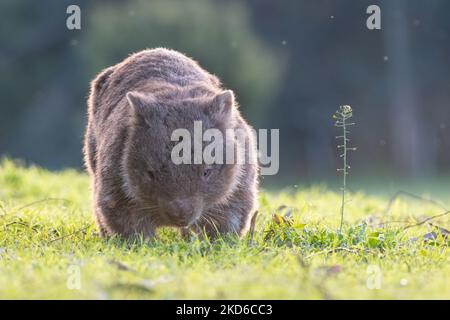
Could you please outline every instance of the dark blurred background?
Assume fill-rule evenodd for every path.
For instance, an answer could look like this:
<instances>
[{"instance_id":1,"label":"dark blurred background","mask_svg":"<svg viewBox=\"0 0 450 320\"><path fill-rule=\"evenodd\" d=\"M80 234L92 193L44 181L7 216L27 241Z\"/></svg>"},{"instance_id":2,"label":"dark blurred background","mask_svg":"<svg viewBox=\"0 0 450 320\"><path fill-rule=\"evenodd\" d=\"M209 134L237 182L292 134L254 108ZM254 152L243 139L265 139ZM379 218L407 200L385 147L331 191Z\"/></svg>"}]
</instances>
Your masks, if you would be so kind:
<instances>
[{"instance_id":1,"label":"dark blurred background","mask_svg":"<svg viewBox=\"0 0 450 320\"><path fill-rule=\"evenodd\" d=\"M373 1L353 0L297 0L203 1L199 0L105 1L35 1L1 0L0 5L0 155L18 158L52 169L82 166L81 149L89 81L103 68L121 61L130 53L146 48L163 46L178 50L198 60L202 66L222 79L225 85L235 91L244 114L256 128L280 128L280 172L276 177L264 178L274 183L298 181L311 182L336 177L336 168L339 164L334 137L338 133L330 116L342 104L352 105L357 124L351 134L359 150L350 157L354 176L414 178L442 176L450 172L450 0ZM67 30L66 25L66 7L75 3L81 7L81 30ZM367 7L374 3L381 7L382 30L367 30Z\"/></svg>"}]
</instances>

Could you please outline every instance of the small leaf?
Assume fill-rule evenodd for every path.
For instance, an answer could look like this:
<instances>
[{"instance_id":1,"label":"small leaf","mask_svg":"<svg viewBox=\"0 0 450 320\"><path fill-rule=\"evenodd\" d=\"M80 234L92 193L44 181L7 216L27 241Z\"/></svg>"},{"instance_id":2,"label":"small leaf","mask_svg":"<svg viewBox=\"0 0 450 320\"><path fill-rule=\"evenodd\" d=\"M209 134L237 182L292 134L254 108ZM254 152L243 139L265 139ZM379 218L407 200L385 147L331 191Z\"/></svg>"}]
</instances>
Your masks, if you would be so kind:
<instances>
[{"instance_id":1,"label":"small leaf","mask_svg":"<svg viewBox=\"0 0 450 320\"><path fill-rule=\"evenodd\" d=\"M272 221L276 224L281 225L285 225L292 226L293 222L292 211L292 209L288 208L287 207L283 205L284 206L280 206L277 211L279 211L285 209L289 209L285 212L287 213L283 216L279 213L277 212L272 215Z\"/></svg>"},{"instance_id":2,"label":"small leaf","mask_svg":"<svg viewBox=\"0 0 450 320\"><path fill-rule=\"evenodd\" d=\"M283 223L283 219L280 214L276 213L275 212L272 216L272 220L275 224L279 224L279 225Z\"/></svg>"}]
</instances>

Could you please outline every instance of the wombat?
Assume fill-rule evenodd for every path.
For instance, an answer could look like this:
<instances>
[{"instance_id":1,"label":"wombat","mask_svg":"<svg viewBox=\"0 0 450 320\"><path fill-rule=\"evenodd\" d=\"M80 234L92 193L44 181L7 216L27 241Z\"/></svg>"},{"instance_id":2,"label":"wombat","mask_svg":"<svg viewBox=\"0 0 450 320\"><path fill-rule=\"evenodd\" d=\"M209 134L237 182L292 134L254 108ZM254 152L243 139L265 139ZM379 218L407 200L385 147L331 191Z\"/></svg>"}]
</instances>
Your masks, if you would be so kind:
<instances>
[{"instance_id":1,"label":"wombat","mask_svg":"<svg viewBox=\"0 0 450 320\"><path fill-rule=\"evenodd\" d=\"M150 238L154 236L156 227L164 226L178 227L184 233L192 231L213 236L228 233L236 233L242 236L248 230L251 218L257 207L258 167L256 159L256 141L251 128L241 116L232 91L223 89L218 78L201 68L197 62L178 52L168 49L159 48L145 50L131 55L119 64L106 68L91 82L90 95L88 101L88 121L85 134L84 149L85 164L92 181L94 215L101 236L118 235L128 238L139 236ZM237 129L244 137L244 147L241 139L231 138L237 145L234 152L245 156L247 160L243 163L207 164L203 162L195 164L174 164L170 153L176 143L171 138L172 131L183 127L193 134L194 121L201 121L203 130L214 128L223 133L228 129Z\"/></svg>"}]
</instances>

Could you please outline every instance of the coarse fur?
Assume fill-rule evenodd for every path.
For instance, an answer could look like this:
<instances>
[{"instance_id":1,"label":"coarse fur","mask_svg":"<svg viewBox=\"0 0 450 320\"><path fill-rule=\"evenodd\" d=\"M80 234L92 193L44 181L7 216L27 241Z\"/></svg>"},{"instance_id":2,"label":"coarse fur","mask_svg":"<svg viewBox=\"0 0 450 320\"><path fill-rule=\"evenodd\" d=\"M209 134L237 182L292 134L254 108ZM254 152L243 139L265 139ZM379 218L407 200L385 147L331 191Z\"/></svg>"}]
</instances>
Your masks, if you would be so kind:
<instances>
[{"instance_id":1,"label":"coarse fur","mask_svg":"<svg viewBox=\"0 0 450 320\"><path fill-rule=\"evenodd\" d=\"M250 127L240 114L232 91L223 89L218 79L200 67L197 62L176 51L161 48L145 50L132 55L119 64L105 69L92 81L88 105L88 122L85 133L84 152L85 165L92 181L94 214L100 234L104 236L117 234L126 238L132 238L140 235L150 239L159 226L172 226L180 228L185 233L189 231L204 232L210 236L226 233L235 233L242 235L248 230L251 217L257 207L258 167L256 157L256 143ZM244 136L245 143L235 137L236 155L245 156L246 162L241 164L174 164L171 160L171 151L176 142L170 140L174 129L185 128L193 135L194 121L202 121L203 131L213 127L224 133L226 129L234 129Z\"/></svg>"}]
</instances>

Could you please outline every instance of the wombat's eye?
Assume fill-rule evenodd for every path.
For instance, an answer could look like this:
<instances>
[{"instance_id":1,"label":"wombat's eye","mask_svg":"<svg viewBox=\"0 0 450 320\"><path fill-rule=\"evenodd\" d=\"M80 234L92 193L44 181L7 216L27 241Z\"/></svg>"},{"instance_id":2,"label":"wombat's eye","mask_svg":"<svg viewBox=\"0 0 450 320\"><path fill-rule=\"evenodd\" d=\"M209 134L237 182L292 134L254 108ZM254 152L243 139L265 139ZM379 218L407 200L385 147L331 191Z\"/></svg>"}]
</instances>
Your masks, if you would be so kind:
<instances>
[{"instance_id":1,"label":"wombat's eye","mask_svg":"<svg viewBox=\"0 0 450 320\"><path fill-rule=\"evenodd\" d=\"M155 176L152 170L148 170L147 172L147 176L152 180L156 179L155 178Z\"/></svg>"},{"instance_id":2,"label":"wombat's eye","mask_svg":"<svg viewBox=\"0 0 450 320\"><path fill-rule=\"evenodd\" d=\"M208 178L211 174L213 170L211 166L208 166L204 168L203 172L203 176L204 178Z\"/></svg>"}]
</instances>

